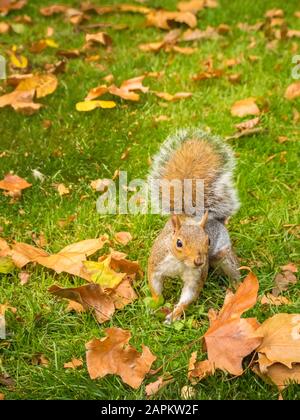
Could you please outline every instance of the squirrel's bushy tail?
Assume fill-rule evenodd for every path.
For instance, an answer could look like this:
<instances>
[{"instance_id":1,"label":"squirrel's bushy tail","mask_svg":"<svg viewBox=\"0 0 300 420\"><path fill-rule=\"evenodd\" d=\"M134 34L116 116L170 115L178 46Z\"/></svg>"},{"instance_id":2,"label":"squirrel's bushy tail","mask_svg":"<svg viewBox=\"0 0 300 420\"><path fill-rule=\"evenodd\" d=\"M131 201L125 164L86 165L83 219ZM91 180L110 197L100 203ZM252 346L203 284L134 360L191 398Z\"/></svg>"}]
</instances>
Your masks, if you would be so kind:
<instances>
[{"instance_id":1,"label":"squirrel's bushy tail","mask_svg":"<svg viewBox=\"0 0 300 420\"><path fill-rule=\"evenodd\" d=\"M231 149L225 144L221 138L201 129L186 129L178 131L175 135L168 137L161 147L159 152L154 157L148 179L151 186L155 179L164 179L170 181L177 179L182 181L185 179L202 179L204 182L204 200L205 210L209 210L210 218L223 220L235 213L239 207L239 202L236 189L233 183L233 172L235 165L235 160Z\"/></svg>"}]
</instances>

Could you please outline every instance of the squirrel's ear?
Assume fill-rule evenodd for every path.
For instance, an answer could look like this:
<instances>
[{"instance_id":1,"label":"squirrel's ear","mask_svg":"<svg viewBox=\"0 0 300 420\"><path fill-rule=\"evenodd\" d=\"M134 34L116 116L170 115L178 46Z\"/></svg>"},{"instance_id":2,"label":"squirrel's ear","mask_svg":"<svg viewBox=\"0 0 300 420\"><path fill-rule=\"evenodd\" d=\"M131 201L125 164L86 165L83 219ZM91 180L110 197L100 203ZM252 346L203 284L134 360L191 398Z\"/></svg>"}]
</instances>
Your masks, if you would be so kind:
<instances>
[{"instance_id":1,"label":"squirrel's ear","mask_svg":"<svg viewBox=\"0 0 300 420\"><path fill-rule=\"evenodd\" d=\"M204 229L206 225L208 218L208 210L206 210L206 211L199 223L199 226Z\"/></svg>"},{"instance_id":2,"label":"squirrel's ear","mask_svg":"<svg viewBox=\"0 0 300 420\"><path fill-rule=\"evenodd\" d=\"M171 219L172 221L173 226L175 231L180 229L181 225L180 220L178 215L174 214L173 214Z\"/></svg>"}]
</instances>

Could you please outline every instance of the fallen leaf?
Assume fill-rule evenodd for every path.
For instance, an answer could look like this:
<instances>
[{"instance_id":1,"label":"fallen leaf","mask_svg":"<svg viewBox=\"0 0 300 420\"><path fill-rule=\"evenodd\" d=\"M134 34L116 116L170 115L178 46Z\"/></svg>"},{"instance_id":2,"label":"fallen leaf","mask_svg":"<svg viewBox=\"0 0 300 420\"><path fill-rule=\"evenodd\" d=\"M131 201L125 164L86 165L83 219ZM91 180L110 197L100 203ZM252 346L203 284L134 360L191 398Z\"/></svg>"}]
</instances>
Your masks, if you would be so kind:
<instances>
[{"instance_id":1,"label":"fallen leaf","mask_svg":"<svg viewBox=\"0 0 300 420\"><path fill-rule=\"evenodd\" d=\"M169 102L171 102L179 100L188 98L192 96L194 94L187 92L179 92L173 95L166 92L159 92L153 91L153 92L156 96Z\"/></svg>"},{"instance_id":2,"label":"fallen leaf","mask_svg":"<svg viewBox=\"0 0 300 420\"><path fill-rule=\"evenodd\" d=\"M292 363L300 363L300 314L278 314L266 320L255 332L255 336L263 337L261 344L258 346L257 351L263 354L273 363L280 363L292 369Z\"/></svg>"},{"instance_id":3,"label":"fallen leaf","mask_svg":"<svg viewBox=\"0 0 300 420\"><path fill-rule=\"evenodd\" d=\"M278 273L275 277L274 282L275 282L275 286L272 291L273 296L277 296L283 291L287 291L290 284L296 284L297 282L297 278L293 271L285 270L287 271L282 271L282 273Z\"/></svg>"},{"instance_id":4,"label":"fallen leaf","mask_svg":"<svg viewBox=\"0 0 300 420\"><path fill-rule=\"evenodd\" d=\"M67 187L62 183L61 183L57 185L56 188L60 196L68 195L70 192L69 188Z\"/></svg>"},{"instance_id":5,"label":"fallen leaf","mask_svg":"<svg viewBox=\"0 0 300 420\"><path fill-rule=\"evenodd\" d=\"M0 257L0 274L8 274L13 272L15 268L15 266L11 258L12 257Z\"/></svg>"},{"instance_id":6,"label":"fallen leaf","mask_svg":"<svg viewBox=\"0 0 300 420\"><path fill-rule=\"evenodd\" d=\"M292 83L288 86L285 92L284 97L289 100L292 100L299 97L300 95L300 81Z\"/></svg>"},{"instance_id":7,"label":"fallen leaf","mask_svg":"<svg viewBox=\"0 0 300 420\"><path fill-rule=\"evenodd\" d=\"M21 80L16 89L18 91L28 91L35 90L37 98L41 98L51 94L57 89L58 83L56 76L52 74L38 74L28 78Z\"/></svg>"},{"instance_id":8,"label":"fallen leaf","mask_svg":"<svg viewBox=\"0 0 300 420\"><path fill-rule=\"evenodd\" d=\"M48 367L50 362L49 361L47 357L43 354L42 353L38 353L32 356L32 364L35 366L41 366Z\"/></svg>"},{"instance_id":9,"label":"fallen leaf","mask_svg":"<svg viewBox=\"0 0 300 420\"><path fill-rule=\"evenodd\" d=\"M99 323L103 323L107 321L111 318L115 311L115 307L113 302L111 298L106 294L98 284L91 283L86 285L75 288L61 288L55 285L51 286L48 290L50 293L61 298L64 298L78 303L82 306L85 311L90 310L95 310L95 315ZM78 306L76 312L79 312Z\"/></svg>"},{"instance_id":10,"label":"fallen leaf","mask_svg":"<svg viewBox=\"0 0 300 420\"><path fill-rule=\"evenodd\" d=\"M274 296L273 294L269 293L267 294L262 296L261 301L260 301L262 305L276 305L274 306L288 305L292 303L288 298L281 296Z\"/></svg>"},{"instance_id":11,"label":"fallen leaf","mask_svg":"<svg viewBox=\"0 0 300 420\"><path fill-rule=\"evenodd\" d=\"M188 1L180 1L177 5L177 9L182 12L190 12L194 14L196 14L205 7L205 0L192 0Z\"/></svg>"},{"instance_id":12,"label":"fallen leaf","mask_svg":"<svg viewBox=\"0 0 300 420\"><path fill-rule=\"evenodd\" d=\"M42 105L38 103L33 103L33 99L35 95L35 90L27 91L22 91L16 90L12 92L4 95L0 97L0 108L7 106L11 106L16 111L22 113L26 115L31 115L40 109Z\"/></svg>"},{"instance_id":13,"label":"fallen leaf","mask_svg":"<svg viewBox=\"0 0 300 420\"><path fill-rule=\"evenodd\" d=\"M40 13L44 16L51 16L55 14L64 13L67 9L67 7L68 6L55 4L50 6L40 8Z\"/></svg>"},{"instance_id":14,"label":"fallen leaf","mask_svg":"<svg viewBox=\"0 0 300 420\"><path fill-rule=\"evenodd\" d=\"M70 362L64 363L64 368L67 369L72 369L74 370L78 368L83 366L83 361L80 359L73 358Z\"/></svg>"},{"instance_id":15,"label":"fallen leaf","mask_svg":"<svg viewBox=\"0 0 300 420\"><path fill-rule=\"evenodd\" d=\"M147 398L148 397L155 395L164 387L170 383L173 382L173 377L169 375L167 379L165 379L164 375L162 375L155 381L147 385L146 384L145 390Z\"/></svg>"},{"instance_id":16,"label":"fallen leaf","mask_svg":"<svg viewBox=\"0 0 300 420\"><path fill-rule=\"evenodd\" d=\"M110 267L110 263L111 259L109 255L105 260L99 262L91 261L84 261L83 263L86 270L90 277L91 281L100 285L105 289L112 289L119 285L124 278L126 274L124 273L117 273Z\"/></svg>"},{"instance_id":17,"label":"fallen leaf","mask_svg":"<svg viewBox=\"0 0 300 420\"><path fill-rule=\"evenodd\" d=\"M195 362L192 369L188 371L188 377L190 381L194 384L204 379L209 376L214 374L215 368L214 370L214 365L208 360L203 360L205 361Z\"/></svg>"},{"instance_id":18,"label":"fallen leaf","mask_svg":"<svg viewBox=\"0 0 300 420\"><path fill-rule=\"evenodd\" d=\"M277 363L267 368L265 372L261 372L256 364L253 370L260 377L265 380L270 380L277 386L279 391L283 390L291 383L295 383L300 384L300 364L293 364L291 369L279 363Z\"/></svg>"},{"instance_id":19,"label":"fallen leaf","mask_svg":"<svg viewBox=\"0 0 300 420\"><path fill-rule=\"evenodd\" d=\"M281 266L281 270L284 271L289 271L293 273L297 273L298 271L298 270L295 264L291 263L289 263L283 266Z\"/></svg>"},{"instance_id":20,"label":"fallen leaf","mask_svg":"<svg viewBox=\"0 0 300 420\"><path fill-rule=\"evenodd\" d=\"M146 346L142 345L142 353L140 353L128 343L131 337L131 332L114 327L105 330L106 337L101 339L95 338L86 344L87 354L86 353L88 371L91 379L101 378L109 374L115 374L121 377L124 382L135 389L139 388L146 375L150 370L152 363L157 359Z\"/></svg>"},{"instance_id":21,"label":"fallen leaf","mask_svg":"<svg viewBox=\"0 0 300 420\"><path fill-rule=\"evenodd\" d=\"M243 373L242 364L242 360L259 346L262 340L259 334L253 336L259 325L256 319L250 318L246 319L240 318L243 313L252 307L256 303L259 284L255 275L251 271L241 284L235 294L231 293L227 293L223 306L216 318L212 318L210 327L204 336L207 349L208 357L209 362L217 369L225 370L234 375L240 375Z\"/></svg>"},{"instance_id":22,"label":"fallen leaf","mask_svg":"<svg viewBox=\"0 0 300 420\"><path fill-rule=\"evenodd\" d=\"M8 23L4 22L0 22L0 34L4 34L8 32L9 32L10 28L10 25Z\"/></svg>"},{"instance_id":23,"label":"fallen leaf","mask_svg":"<svg viewBox=\"0 0 300 420\"><path fill-rule=\"evenodd\" d=\"M20 280L21 285L23 285L27 284L31 275L32 274L22 271L18 274L18 276Z\"/></svg>"},{"instance_id":24,"label":"fallen leaf","mask_svg":"<svg viewBox=\"0 0 300 420\"><path fill-rule=\"evenodd\" d=\"M5 386L9 389L12 390L14 390L16 384L14 379L12 378L7 374L0 374L0 385Z\"/></svg>"},{"instance_id":25,"label":"fallen leaf","mask_svg":"<svg viewBox=\"0 0 300 420\"><path fill-rule=\"evenodd\" d=\"M260 111L255 101L256 99L251 97L246 99L235 102L234 104L231 108L231 113L233 116L242 117L249 115L259 115Z\"/></svg>"},{"instance_id":26,"label":"fallen leaf","mask_svg":"<svg viewBox=\"0 0 300 420\"><path fill-rule=\"evenodd\" d=\"M120 244L125 246L126 245L132 240L132 235L128 232L123 231L121 232L117 232L114 237L116 241Z\"/></svg>"},{"instance_id":27,"label":"fallen leaf","mask_svg":"<svg viewBox=\"0 0 300 420\"><path fill-rule=\"evenodd\" d=\"M205 30L196 29L192 30L193 29L188 29L182 34L181 39L181 40L186 42L190 41L194 41L206 39L215 39L220 37L220 36L217 29L213 27L208 26Z\"/></svg>"},{"instance_id":28,"label":"fallen leaf","mask_svg":"<svg viewBox=\"0 0 300 420\"><path fill-rule=\"evenodd\" d=\"M91 111L97 108L108 109L110 109L116 107L116 103L113 101L104 101L96 100L94 101L88 101L80 102L76 104L76 110L80 112L86 112Z\"/></svg>"},{"instance_id":29,"label":"fallen leaf","mask_svg":"<svg viewBox=\"0 0 300 420\"><path fill-rule=\"evenodd\" d=\"M102 85L91 89L85 99L85 101L90 101L95 99L99 97L108 92L108 89L106 85Z\"/></svg>"},{"instance_id":30,"label":"fallen leaf","mask_svg":"<svg viewBox=\"0 0 300 420\"><path fill-rule=\"evenodd\" d=\"M10 255L11 250L6 240L0 238L0 257L5 257L9 255Z\"/></svg>"},{"instance_id":31,"label":"fallen leaf","mask_svg":"<svg viewBox=\"0 0 300 420\"><path fill-rule=\"evenodd\" d=\"M0 189L3 189L9 192L13 196L19 196L21 195L21 191L27 188L31 187L32 184L29 183L24 179L16 175L7 174L4 178L4 179L0 181ZM1 99L0 97L0 101L1 103Z\"/></svg>"},{"instance_id":32,"label":"fallen leaf","mask_svg":"<svg viewBox=\"0 0 300 420\"><path fill-rule=\"evenodd\" d=\"M183 23L190 27L190 28L194 28L197 24L197 20L194 14L190 12L173 12L161 9L157 10L151 10L146 16L147 22L146 20L147 26L154 26L158 28L167 30L171 29L172 23Z\"/></svg>"},{"instance_id":33,"label":"fallen leaf","mask_svg":"<svg viewBox=\"0 0 300 420\"><path fill-rule=\"evenodd\" d=\"M86 34L85 37L86 42L90 42L99 43L105 46L109 46L112 44L112 40L110 36L105 32L97 32L99 33L91 34Z\"/></svg>"},{"instance_id":34,"label":"fallen leaf","mask_svg":"<svg viewBox=\"0 0 300 420\"><path fill-rule=\"evenodd\" d=\"M181 390L181 399L186 400L191 399L195 399L196 395L196 389L191 386L183 386Z\"/></svg>"},{"instance_id":35,"label":"fallen leaf","mask_svg":"<svg viewBox=\"0 0 300 420\"><path fill-rule=\"evenodd\" d=\"M23 8L27 3L27 0L1 0L0 3L0 13L4 16L8 13L13 10L19 10Z\"/></svg>"},{"instance_id":36,"label":"fallen leaf","mask_svg":"<svg viewBox=\"0 0 300 420\"><path fill-rule=\"evenodd\" d=\"M122 309L127 305L133 302L138 297L133 288L131 284L132 280L132 275L127 275L115 289L111 290L110 295L110 296L114 303L116 309Z\"/></svg>"},{"instance_id":37,"label":"fallen leaf","mask_svg":"<svg viewBox=\"0 0 300 420\"><path fill-rule=\"evenodd\" d=\"M0 400L5 400L5 395L2 393L0 393Z\"/></svg>"}]
</instances>

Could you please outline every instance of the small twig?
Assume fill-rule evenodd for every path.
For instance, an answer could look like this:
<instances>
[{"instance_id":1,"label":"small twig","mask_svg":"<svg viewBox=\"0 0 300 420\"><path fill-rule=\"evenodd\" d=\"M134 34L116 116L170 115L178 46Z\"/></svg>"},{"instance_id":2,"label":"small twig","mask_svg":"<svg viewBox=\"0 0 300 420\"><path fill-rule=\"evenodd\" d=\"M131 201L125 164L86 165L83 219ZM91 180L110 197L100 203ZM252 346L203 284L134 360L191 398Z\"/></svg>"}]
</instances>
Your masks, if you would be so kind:
<instances>
[{"instance_id":1,"label":"small twig","mask_svg":"<svg viewBox=\"0 0 300 420\"><path fill-rule=\"evenodd\" d=\"M235 140L243 137L250 136L266 131L266 129L262 127L256 127L258 128L247 129L240 132L238 132L231 136L226 137L224 141Z\"/></svg>"}]
</instances>

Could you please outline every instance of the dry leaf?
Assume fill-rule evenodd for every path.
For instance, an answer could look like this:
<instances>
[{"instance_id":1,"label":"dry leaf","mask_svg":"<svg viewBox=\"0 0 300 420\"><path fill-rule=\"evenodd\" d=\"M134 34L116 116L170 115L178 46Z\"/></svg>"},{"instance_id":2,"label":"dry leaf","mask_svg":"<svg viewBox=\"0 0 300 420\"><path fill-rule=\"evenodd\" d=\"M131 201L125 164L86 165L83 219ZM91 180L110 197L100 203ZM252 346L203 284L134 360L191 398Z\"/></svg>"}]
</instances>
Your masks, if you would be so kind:
<instances>
[{"instance_id":1,"label":"dry leaf","mask_svg":"<svg viewBox=\"0 0 300 420\"><path fill-rule=\"evenodd\" d=\"M285 92L284 97L289 100L292 100L299 97L300 95L300 81L292 83L288 86Z\"/></svg>"},{"instance_id":2,"label":"dry leaf","mask_svg":"<svg viewBox=\"0 0 300 420\"><path fill-rule=\"evenodd\" d=\"M108 92L108 89L106 85L102 85L91 89L85 99L85 101L90 101L95 99L99 97Z\"/></svg>"},{"instance_id":3,"label":"dry leaf","mask_svg":"<svg viewBox=\"0 0 300 420\"><path fill-rule=\"evenodd\" d=\"M277 314L265 321L256 331L255 335L258 337L263 337L263 339L257 350L258 352L262 353L273 363L281 363L291 369L293 363L300 363L300 314Z\"/></svg>"},{"instance_id":4,"label":"dry leaf","mask_svg":"<svg viewBox=\"0 0 300 420\"><path fill-rule=\"evenodd\" d=\"M104 101L96 100L94 101L88 101L80 102L76 104L76 110L80 112L86 112L91 111L97 108L108 109L110 109L116 107L116 103L113 101Z\"/></svg>"},{"instance_id":5,"label":"dry leaf","mask_svg":"<svg viewBox=\"0 0 300 420\"><path fill-rule=\"evenodd\" d=\"M95 190L100 192L104 192L109 186L111 182L111 180L107 179L98 179L90 182L91 187Z\"/></svg>"},{"instance_id":6,"label":"dry leaf","mask_svg":"<svg viewBox=\"0 0 300 420\"><path fill-rule=\"evenodd\" d=\"M183 41L195 41L205 39L215 39L220 37L220 36L217 29L209 26L204 30L197 29L191 30L193 29L188 29L182 34L181 39Z\"/></svg>"},{"instance_id":7,"label":"dry leaf","mask_svg":"<svg viewBox=\"0 0 300 420\"><path fill-rule=\"evenodd\" d=\"M274 296L274 295L270 293L266 293L268 294L262 296L261 300L261 304L264 305L276 305L274 306L288 305L292 303L288 298L281 296Z\"/></svg>"},{"instance_id":8,"label":"dry leaf","mask_svg":"<svg viewBox=\"0 0 300 420\"><path fill-rule=\"evenodd\" d=\"M110 266L111 257L109 256L102 261L98 262L92 261L84 261L83 263L86 270L90 277L91 281L100 285L105 289L112 289L119 285L124 278L126 274L124 273L118 273L113 270Z\"/></svg>"},{"instance_id":9,"label":"dry leaf","mask_svg":"<svg viewBox=\"0 0 300 420\"><path fill-rule=\"evenodd\" d=\"M90 42L99 43L105 46L108 46L112 45L112 40L110 36L105 32L97 32L99 33L91 34L86 34L85 37L86 42Z\"/></svg>"},{"instance_id":10,"label":"dry leaf","mask_svg":"<svg viewBox=\"0 0 300 420\"><path fill-rule=\"evenodd\" d=\"M116 233L114 237L116 241L120 244L125 246L126 245L132 240L132 235L128 232L123 232L125 231Z\"/></svg>"},{"instance_id":11,"label":"dry leaf","mask_svg":"<svg viewBox=\"0 0 300 420\"><path fill-rule=\"evenodd\" d=\"M31 275L32 274L22 271L18 274L18 276L20 280L21 285L23 285L27 284Z\"/></svg>"},{"instance_id":12,"label":"dry leaf","mask_svg":"<svg viewBox=\"0 0 300 420\"><path fill-rule=\"evenodd\" d=\"M275 281L275 286L272 291L273 295L277 296L283 291L289 290L288 289L289 285L292 284L296 284L297 282L297 278L294 273L294 272L287 270L280 273L279 273L275 276L274 283Z\"/></svg>"},{"instance_id":13,"label":"dry leaf","mask_svg":"<svg viewBox=\"0 0 300 420\"><path fill-rule=\"evenodd\" d=\"M190 27L190 28L194 28L197 24L197 20L194 14L190 12L173 12L160 9L158 10L152 10L146 15L147 21L147 26L154 26L158 28L167 30L172 29L172 23L183 23Z\"/></svg>"},{"instance_id":14,"label":"dry leaf","mask_svg":"<svg viewBox=\"0 0 300 420\"><path fill-rule=\"evenodd\" d=\"M38 103L33 103L33 99L35 95L35 90L27 91L20 91L16 90L12 92L4 95L0 97L0 108L7 106L11 106L15 111L22 113L26 115L31 115L40 109L42 105Z\"/></svg>"},{"instance_id":15,"label":"dry leaf","mask_svg":"<svg viewBox=\"0 0 300 420\"><path fill-rule=\"evenodd\" d=\"M41 353L38 353L32 356L32 364L36 366L41 366L48 367L49 365L49 361L45 355Z\"/></svg>"},{"instance_id":16,"label":"dry leaf","mask_svg":"<svg viewBox=\"0 0 300 420\"><path fill-rule=\"evenodd\" d=\"M114 327L105 330L106 337L101 339L95 338L86 344L87 354L87 367L91 379L101 378L109 374L115 374L121 377L124 382L135 389L139 388L146 375L150 370L152 364L156 359L147 346L142 346L142 353L140 353L128 343L131 337L131 332Z\"/></svg>"},{"instance_id":17,"label":"dry leaf","mask_svg":"<svg viewBox=\"0 0 300 420\"><path fill-rule=\"evenodd\" d=\"M295 264L291 263L289 263L283 266L281 266L281 270L284 271L289 271L293 273L297 273L298 271L298 270Z\"/></svg>"},{"instance_id":18,"label":"dry leaf","mask_svg":"<svg viewBox=\"0 0 300 420\"><path fill-rule=\"evenodd\" d=\"M300 364L293 364L291 369L279 363L277 363L267 368L265 372L261 372L256 364L253 370L255 373L263 379L268 381L268 379L272 381L278 388L279 392L280 391L284 390L291 382L295 383L300 384Z\"/></svg>"},{"instance_id":19,"label":"dry leaf","mask_svg":"<svg viewBox=\"0 0 300 420\"><path fill-rule=\"evenodd\" d=\"M72 369L74 370L78 368L83 366L83 361L80 359L73 358L71 361L64 364L64 368L67 369Z\"/></svg>"},{"instance_id":20,"label":"dry leaf","mask_svg":"<svg viewBox=\"0 0 300 420\"><path fill-rule=\"evenodd\" d=\"M259 115L260 111L255 101L256 99L251 97L243 100L237 101L231 108L231 114L234 116L243 117L249 115Z\"/></svg>"},{"instance_id":21,"label":"dry leaf","mask_svg":"<svg viewBox=\"0 0 300 420\"><path fill-rule=\"evenodd\" d=\"M134 275L127 275L121 282L117 287L110 292L110 296L114 303L116 309L122 309L127 305L131 303L138 298L131 284L133 276Z\"/></svg>"},{"instance_id":22,"label":"dry leaf","mask_svg":"<svg viewBox=\"0 0 300 420\"><path fill-rule=\"evenodd\" d=\"M56 76L52 74L37 74L30 78L26 78L20 81L16 89L18 91L28 91L35 90L37 98L41 98L53 93L56 90L58 83Z\"/></svg>"},{"instance_id":23,"label":"dry leaf","mask_svg":"<svg viewBox=\"0 0 300 420\"><path fill-rule=\"evenodd\" d=\"M146 395L147 397L155 395L164 387L170 383L173 382L173 377L169 375L167 379L165 379L164 375L162 375L155 381L147 385L146 385L145 389Z\"/></svg>"},{"instance_id":24,"label":"dry leaf","mask_svg":"<svg viewBox=\"0 0 300 420\"><path fill-rule=\"evenodd\" d=\"M107 321L111 318L115 311L115 307L113 302L111 298L106 294L104 292L98 284L91 284L93 283L75 288L61 288L55 285L51 286L48 290L50 293L56 296L74 301L80 304L86 310L95 310L95 315L99 323L103 323ZM76 312L80 312L77 307L73 308Z\"/></svg>"},{"instance_id":25,"label":"dry leaf","mask_svg":"<svg viewBox=\"0 0 300 420\"><path fill-rule=\"evenodd\" d=\"M254 336L255 331L259 325L256 319L248 319L240 318L242 314L256 304L259 285L256 277L251 271L240 285L235 294L229 293L226 296L223 307L215 319L212 319L210 327L204 336L207 349L208 357L209 362L216 368L225 370L234 375L240 375L243 373L242 364L242 360L259 346L262 340L258 334Z\"/></svg>"},{"instance_id":26,"label":"dry leaf","mask_svg":"<svg viewBox=\"0 0 300 420\"><path fill-rule=\"evenodd\" d=\"M0 237L0 257L5 257L11 254L11 250L6 240L5 240Z\"/></svg>"},{"instance_id":27,"label":"dry leaf","mask_svg":"<svg viewBox=\"0 0 300 420\"><path fill-rule=\"evenodd\" d=\"M0 14L2 14L4 16L12 10L19 10L23 8L27 3L27 0L1 0L0 3Z\"/></svg>"},{"instance_id":28,"label":"dry leaf","mask_svg":"<svg viewBox=\"0 0 300 420\"><path fill-rule=\"evenodd\" d=\"M215 370L213 364L208 360L197 362L196 363L196 359L192 365L191 359L194 360L195 356L192 354L189 365L190 368L188 372L188 377L191 382L191 383L195 384L200 381L211 375L213 375Z\"/></svg>"},{"instance_id":29,"label":"dry leaf","mask_svg":"<svg viewBox=\"0 0 300 420\"><path fill-rule=\"evenodd\" d=\"M205 7L205 0L192 0L188 1L180 1L177 5L177 9L182 12L190 12L194 14L196 14Z\"/></svg>"},{"instance_id":30,"label":"dry leaf","mask_svg":"<svg viewBox=\"0 0 300 420\"><path fill-rule=\"evenodd\" d=\"M69 188L67 187L62 183L61 183L57 185L56 188L60 196L68 195L70 192Z\"/></svg>"},{"instance_id":31,"label":"dry leaf","mask_svg":"<svg viewBox=\"0 0 300 420\"><path fill-rule=\"evenodd\" d=\"M185 99L190 97L194 94L187 92L179 92L173 95L170 94L166 92L159 92L153 91L153 92L156 96L169 102L178 101L176 100Z\"/></svg>"},{"instance_id":32,"label":"dry leaf","mask_svg":"<svg viewBox=\"0 0 300 420\"><path fill-rule=\"evenodd\" d=\"M186 400L191 399L195 399L196 395L196 389L191 386L183 386L181 390L181 399Z\"/></svg>"},{"instance_id":33,"label":"dry leaf","mask_svg":"<svg viewBox=\"0 0 300 420\"><path fill-rule=\"evenodd\" d=\"M4 178L4 179L0 181L0 189L2 189L7 191L13 195L20 195L22 190L31 187L32 184L29 183L24 179L16 175L7 174Z\"/></svg>"},{"instance_id":34,"label":"dry leaf","mask_svg":"<svg viewBox=\"0 0 300 420\"><path fill-rule=\"evenodd\" d=\"M4 34L8 32L9 32L10 28L10 25L8 23L4 22L0 22L0 34Z\"/></svg>"}]
</instances>

